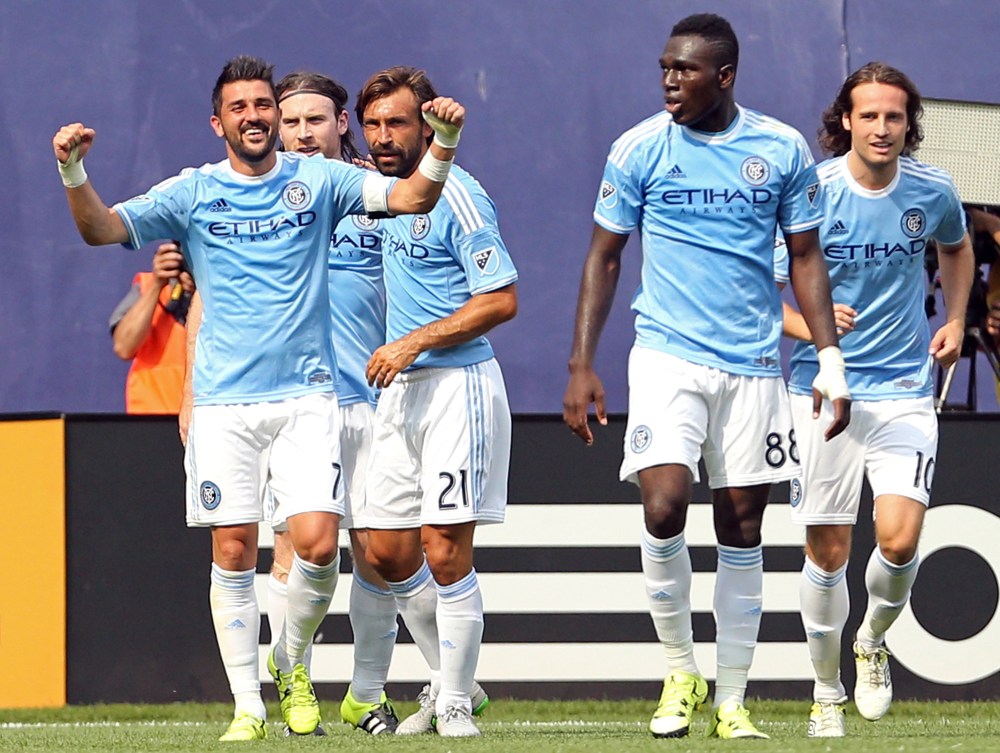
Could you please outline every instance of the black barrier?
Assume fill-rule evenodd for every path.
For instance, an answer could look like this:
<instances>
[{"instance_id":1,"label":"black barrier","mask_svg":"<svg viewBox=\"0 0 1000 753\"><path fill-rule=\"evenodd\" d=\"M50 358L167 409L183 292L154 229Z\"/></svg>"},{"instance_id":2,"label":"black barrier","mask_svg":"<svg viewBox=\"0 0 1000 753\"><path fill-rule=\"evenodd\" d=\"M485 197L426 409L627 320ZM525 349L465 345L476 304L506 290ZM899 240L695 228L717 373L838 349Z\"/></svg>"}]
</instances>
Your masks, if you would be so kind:
<instances>
[{"instance_id":1,"label":"black barrier","mask_svg":"<svg viewBox=\"0 0 1000 753\"><path fill-rule=\"evenodd\" d=\"M208 606L210 543L208 531L185 529L182 454L173 419L99 416L67 417L67 546L68 552L67 699L69 703L228 700L229 692L215 642ZM948 416L943 419L933 501L924 538L928 546L914 591L912 615L892 628L889 646L897 655L893 668L898 698L976 699L1000 696L1000 647L996 572L1000 559L1000 503L993 488L991 457L997 444L1000 416ZM617 481L624 422L619 416L598 431L595 446L586 449L556 417L515 417L509 504L553 511L552 537L562 528L570 544L520 547L517 542L479 548L476 563L482 581L498 575L629 574L639 570L638 548L630 544L572 546L575 514L589 504L606 516L636 515L637 489ZM579 645L584 668L589 651L656 643L651 621L641 608L609 613L552 611L537 603L528 611L490 611L491 593L484 586L487 614L484 653L494 644L515 653L530 644ZM601 677L525 681L480 676L495 697L567 698L656 696L659 682L653 678L620 680L611 672ZM807 651L792 593L785 596L786 608L764 612L755 668L775 653L791 652L800 667ZM857 625L864 608L863 577L872 538L869 495L857 527L849 577L852 600L850 629ZM773 581L786 590L803 562L800 547L790 540L765 542L765 604ZM778 698L808 698L808 674L798 671L770 680L751 680L750 694ZM324 645L346 646L351 640L346 615L332 613L321 626ZM339 698L349 678L350 664L343 663L316 684L322 698ZM715 548L705 540L690 546L695 574L715 571ZM714 640L714 621L706 610L694 611L695 641L700 645ZM787 487L776 487L767 516L787 516ZM847 684L854 682L849 635L845 635L844 674ZM402 698L414 692L419 685L406 682L391 687ZM266 573L271 555L264 549L258 573ZM699 484L694 500L705 503L709 491ZM270 634L264 619L261 638L266 643ZM410 642L404 628L399 641Z\"/></svg>"}]
</instances>

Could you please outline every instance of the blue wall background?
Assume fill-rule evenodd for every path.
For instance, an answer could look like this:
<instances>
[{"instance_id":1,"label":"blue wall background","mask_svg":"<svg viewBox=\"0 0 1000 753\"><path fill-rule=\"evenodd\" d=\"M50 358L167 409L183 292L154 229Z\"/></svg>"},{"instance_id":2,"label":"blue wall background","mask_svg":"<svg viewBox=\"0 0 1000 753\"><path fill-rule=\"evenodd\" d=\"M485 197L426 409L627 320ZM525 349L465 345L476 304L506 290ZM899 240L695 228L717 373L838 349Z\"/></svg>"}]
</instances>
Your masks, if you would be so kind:
<instances>
[{"instance_id":1,"label":"blue wall background","mask_svg":"<svg viewBox=\"0 0 1000 753\"><path fill-rule=\"evenodd\" d=\"M520 315L491 336L507 376L512 408L519 412L559 412L579 277L592 226L591 211L608 146L618 134L662 106L657 59L675 21L692 12L713 11L730 18L742 43L737 100L794 124L813 142L819 116L847 73L871 59L884 59L908 72L926 96L1000 103L1000 74L996 53L1000 14L995 0L767 0L696 3L671 0L467 0L463 2L369 0L342 2L262 0L249 4L203 0L89 0L85 2L10 0L0 5L0 145L5 174L0 184L0 249L5 280L0 298L0 411L122 411L125 365L113 356L106 319L137 271L148 269L152 248L130 253L119 247L87 248L76 234L53 162L50 138L60 125L78 120L97 130L97 141L86 164L93 183L108 204L132 196L184 167L221 160L225 151L208 126L211 87L225 59L246 52L273 61L279 75L304 66L339 78L353 94L373 71L402 62L427 69L439 90L466 103L470 120L458 158L493 194L503 231L520 271ZM637 279L639 247L630 245L616 305L602 340L598 366L608 388L610 410L626 409L625 358L632 339L628 299Z\"/></svg>"}]
</instances>

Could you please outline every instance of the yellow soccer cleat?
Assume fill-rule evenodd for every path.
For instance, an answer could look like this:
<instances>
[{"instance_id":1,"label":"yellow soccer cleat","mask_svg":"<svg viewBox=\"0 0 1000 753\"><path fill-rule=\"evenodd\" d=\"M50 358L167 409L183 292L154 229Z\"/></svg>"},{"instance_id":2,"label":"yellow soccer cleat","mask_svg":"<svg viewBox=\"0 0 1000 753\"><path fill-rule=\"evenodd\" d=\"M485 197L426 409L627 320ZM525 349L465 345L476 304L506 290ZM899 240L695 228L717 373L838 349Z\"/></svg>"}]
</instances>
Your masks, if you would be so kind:
<instances>
[{"instance_id":1,"label":"yellow soccer cleat","mask_svg":"<svg viewBox=\"0 0 1000 753\"><path fill-rule=\"evenodd\" d=\"M223 742L236 741L250 741L267 739L267 726L265 720L244 712L236 715L230 724L227 730L218 740Z\"/></svg>"},{"instance_id":2,"label":"yellow soccer cleat","mask_svg":"<svg viewBox=\"0 0 1000 753\"><path fill-rule=\"evenodd\" d=\"M701 676L675 669L665 680L659 703L649 725L652 736L659 738L669 738L682 737L689 734L693 714L708 698L708 684Z\"/></svg>"},{"instance_id":3,"label":"yellow soccer cleat","mask_svg":"<svg viewBox=\"0 0 1000 753\"><path fill-rule=\"evenodd\" d=\"M724 739L758 738L763 739L769 739L768 735L759 731L750 719L749 711L744 705L736 701L726 701L713 714L706 736Z\"/></svg>"}]
</instances>

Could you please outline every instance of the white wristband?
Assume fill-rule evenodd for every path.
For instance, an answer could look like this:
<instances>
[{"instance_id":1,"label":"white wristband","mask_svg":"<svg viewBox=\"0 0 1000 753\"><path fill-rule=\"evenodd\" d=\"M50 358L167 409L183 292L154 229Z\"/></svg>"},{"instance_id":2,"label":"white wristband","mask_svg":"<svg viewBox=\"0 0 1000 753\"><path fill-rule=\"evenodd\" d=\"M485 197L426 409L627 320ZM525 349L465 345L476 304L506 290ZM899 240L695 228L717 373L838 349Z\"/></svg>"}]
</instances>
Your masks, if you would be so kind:
<instances>
[{"instance_id":1,"label":"white wristband","mask_svg":"<svg viewBox=\"0 0 1000 753\"><path fill-rule=\"evenodd\" d=\"M833 368L843 371L845 367L845 363L843 358L841 349L836 346L828 346L818 351L817 356L820 368Z\"/></svg>"},{"instance_id":2,"label":"white wristband","mask_svg":"<svg viewBox=\"0 0 1000 753\"><path fill-rule=\"evenodd\" d=\"M83 165L83 161L77 157L78 147L73 147L70 153L69 159L64 163L57 160L58 169L65 187L70 188L75 188L83 185L89 179Z\"/></svg>"},{"instance_id":3,"label":"white wristband","mask_svg":"<svg viewBox=\"0 0 1000 753\"><path fill-rule=\"evenodd\" d=\"M441 160L433 156L428 149L418 165L418 171L430 180L439 183L444 183L448 176L453 160Z\"/></svg>"}]
</instances>

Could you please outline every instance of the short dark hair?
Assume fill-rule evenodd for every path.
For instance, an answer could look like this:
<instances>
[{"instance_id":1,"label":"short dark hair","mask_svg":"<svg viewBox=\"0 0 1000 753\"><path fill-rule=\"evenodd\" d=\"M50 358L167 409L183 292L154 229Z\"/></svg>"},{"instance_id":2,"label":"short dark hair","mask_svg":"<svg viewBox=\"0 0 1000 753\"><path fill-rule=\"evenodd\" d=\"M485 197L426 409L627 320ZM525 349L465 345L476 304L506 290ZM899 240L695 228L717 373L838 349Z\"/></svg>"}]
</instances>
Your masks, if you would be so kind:
<instances>
[{"instance_id":1,"label":"short dark hair","mask_svg":"<svg viewBox=\"0 0 1000 753\"><path fill-rule=\"evenodd\" d=\"M678 22L671 31L670 37L687 36L697 36L701 37L713 45L716 51L716 62L719 67L726 65L732 65L734 70L738 67L739 53L739 43L730 23L724 18L719 15L708 13L690 15Z\"/></svg>"},{"instance_id":2,"label":"short dark hair","mask_svg":"<svg viewBox=\"0 0 1000 753\"><path fill-rule=\"evenodd\" d=\"M823 150L837 156L845 154L851 150L851 134L843 126L843 116L850 113L853 107L852 96L853 89L862 84L871 83L878 83L897 87L907 94L906 114L908 122L904 145L903 154L909 155L916 151L924 137L920 120L923 113L921 95L913 82L901 71L883 62L871 61L850 75L844 82L835 100L822 114L822 126L819 130L819 143Z\"/></svg>"},{"instance_id":3,"label":"short dark hair","mask_svg":"<svg viewBox=\"0 0 1000 753\"><path fill-rule=\"evenodd\" d=\"M296 71L283 77L276 85L276 94L278 103L295 93L300 92L314 93L328 98L333 101L336 115L339 117L346 108L348 101L348 93L345 87L331 78L319 73L304 71ZM362 157L354 142L353 132L349 128L341 138L341 155L344 161L349 162Z\"/></svg>"},{"instance_id":4,"label":"short dark hair","mask_svg":"<svg viewBox=\"0 0 1000 753\"><path fill-rule=\"evenodd\" d=\"M269 85L277 101L273 79L273 66L258 58L247 55L241 55L227 61L214 86L212 96L213 112L218 117L221 113L221 90L225 84L241 81L265 81Z\"/></svg>"},{"instance_id":5,"label":"short dark hair","mask_svg":"<svg viewBox=\"0 0 1000 753\"><path fill-rule=\"evenodd\" d=\"M355 109L358 122L363 125L364 119L364 112L372 101L388 96L401 88L409 88L414 94L419 104L434 100L438 95L425 71L407 66L395 66L376 73L368 79L358 94Z\"/></svg>"}]
</instances>

